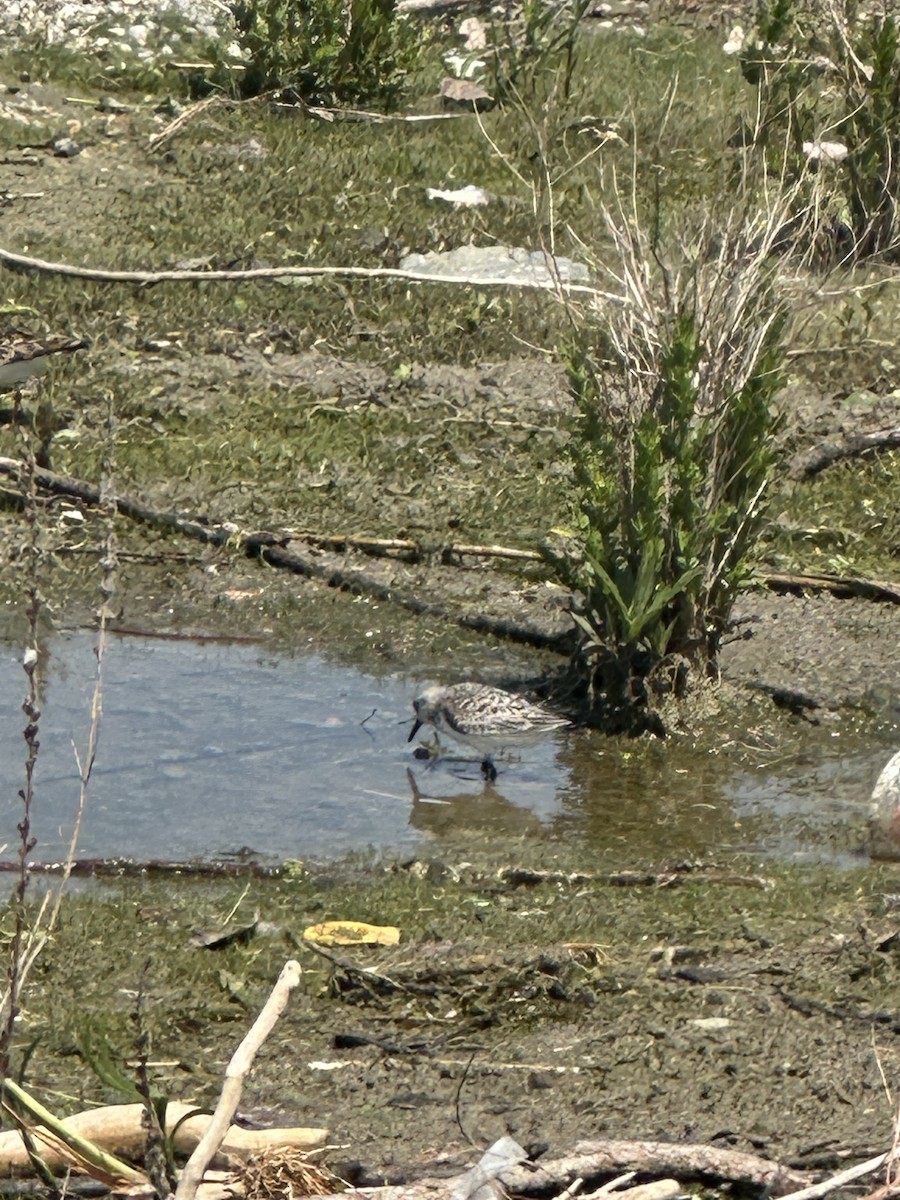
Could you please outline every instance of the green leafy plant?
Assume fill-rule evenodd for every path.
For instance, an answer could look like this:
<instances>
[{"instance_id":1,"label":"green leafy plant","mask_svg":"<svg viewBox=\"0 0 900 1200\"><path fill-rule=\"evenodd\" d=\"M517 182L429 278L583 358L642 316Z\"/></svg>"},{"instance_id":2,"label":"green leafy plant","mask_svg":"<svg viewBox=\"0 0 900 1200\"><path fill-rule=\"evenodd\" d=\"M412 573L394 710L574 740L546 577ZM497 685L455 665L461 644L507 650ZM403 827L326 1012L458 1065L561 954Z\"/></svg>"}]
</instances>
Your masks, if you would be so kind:
<instances>
[{"instance_id":1,"label":"green leafy plant","mask_svg":"<svg viewBox=\"0 0 900 1200\"><path fill-rule=\"evenodd\" d=\"M583 18L590 8L590 0L523 0L521 7L504 9L504 15L494 23L490 40L495 48L490 59L491 87L499 99L512 94L527 99L534 93L542 75L561 70L561 93L567 98L570 93L582 30Z\"/></svg>"},{"instance_id":2,"label":"green leafy plant","mask_svg":"<svg viewBox=\"0 0 900 1200\"><path fill-rule=\"evenodd\" d=\"M767 154L768 164L791 182L806 178L805 204L815 199L822 215L817 228L818 245L829 242L843 259L896 254L900 237L896 199L900 185L900 32L893 0L879 0L862 8L855 0L761 0L752 32L738 40L741 68L746 79L757 89L756 138Z\"/></svg>"},{"instance_id":3,"label":"green leafy plant","mask_svg":"<svg viewBox=\"0 0 900 1200\"><path fill-rule=\"evenodd\" d=\"M582 418L571 443L576 489L576 546L551 555L562 581L581 597L573 615L581 635L579 662L591 703L607 727L634 732L662 728L653 700L662 691L682 688L692 673L712 670L737 590L748 574L748 552L763 516L763 502L777 456L773 438L779 419L773 403L780 384L787 310L776 285L772 248L780 227L781 211L755 219L735 210L722 223L704 217L688 237L675 238L665 253L622 205L602 214L615 251L615 264L605 269L619 293L606 295L598 322L577 327L568 354L568 378Z\"/></svg>"},{"instance_id":4,"label":"green leafy plant","mask_svg":"<svg viewBox=\"0 0 900 1200\"><path fill-rule=\"evenodd\" d=\"M397 101L408 73L416 58L419 40L411 26L396 14L396 0L259 0L241 0L233 6L238 39L247 65L240 86L245 97L277 89L292 89L308 104L378 103L387 106Z\"/></svg>"}]
</instances>

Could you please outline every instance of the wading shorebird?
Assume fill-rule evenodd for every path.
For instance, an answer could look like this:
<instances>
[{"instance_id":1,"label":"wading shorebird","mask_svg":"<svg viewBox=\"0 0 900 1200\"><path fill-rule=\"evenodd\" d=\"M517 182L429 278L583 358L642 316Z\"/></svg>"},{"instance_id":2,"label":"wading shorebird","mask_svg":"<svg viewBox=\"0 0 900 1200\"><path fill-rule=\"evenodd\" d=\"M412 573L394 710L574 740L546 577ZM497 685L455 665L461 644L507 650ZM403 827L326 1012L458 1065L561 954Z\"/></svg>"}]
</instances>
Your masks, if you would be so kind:
<instances>
[{"instance_id":1,"label":"wading shorebird","mask_svg":"<svg viewBox=\"0 0 900 1200\"><path fill-rule=\"evenodd\" d=\"M49 369L55 356L73 352L85 348L88 342L60 337L37 337L17 328L0 333L0 391L13 390Z\"/></svg>"},{"instance_id":2,"label":"wading shorebird","mask_svg":"<svg viewBox=\"0 0 900 1200\"><path fill-rule=\"evenodd\" d=\"M495 780L498 773L493 761L494 754L535 744L554 731L570 727L570 722L514 693L490 686L471 682L448 686L437 685L425 689L413 702L416 718L407 740L411 742L422 725L428 724L466 746L475 750L482 756L481 771L489 781Z\"/></svg>"}]
</instances>

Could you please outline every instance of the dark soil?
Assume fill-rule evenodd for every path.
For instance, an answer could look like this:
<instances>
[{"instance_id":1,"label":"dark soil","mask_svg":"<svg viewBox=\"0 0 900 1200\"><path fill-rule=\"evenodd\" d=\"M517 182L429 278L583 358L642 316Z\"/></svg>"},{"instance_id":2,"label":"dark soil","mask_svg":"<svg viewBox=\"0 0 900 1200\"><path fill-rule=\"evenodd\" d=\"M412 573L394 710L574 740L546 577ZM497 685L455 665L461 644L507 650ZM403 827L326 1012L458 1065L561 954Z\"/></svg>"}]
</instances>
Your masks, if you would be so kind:
<instances>
[{"instance_id":1,"label":"dark soil","mask_svg":"<svg viewBox=\"0 0 900 1200\"><path fill-rule=\"evenodd\" d=\"M756 870L749 864L626 875L602 865L567 878L548 861L546 875L437 860L258 881L241 903L242 884L107 884L91 899L72 904L59 936L41 959L28 1028L41 1039L30 1069L34 1081L57 1078L64 1062L69 1092L76 1077L86 1097L114 1099L89 1068L104 1047L128 1056L133 993L144 962L145 1018L152 1032L157 1083L173 1097L213 1100L224 1066L287 956L298 952L305 971L301 992L263 1050L243 1099L247 1114L270 1123L329 1125L338 1168L358 1180L402 1179L419 1170L453 1173L493 1139L510 1132L533 1153L565 1154L581 1139L620 1138L699 1142L750 1151L814 1172L879 1152L891 1141L892 1106L883 1086L900 1068L897 938L890 879L870 870L829 876L810 868ZM300 947L299 936L308 923L342 917L397 924L403 941L396 949L332 947L333 964ZM207 928L237 902L234 927L258 919L257 934L216 951L191 947L191 930Z\"/></svg>"}]
</instances>

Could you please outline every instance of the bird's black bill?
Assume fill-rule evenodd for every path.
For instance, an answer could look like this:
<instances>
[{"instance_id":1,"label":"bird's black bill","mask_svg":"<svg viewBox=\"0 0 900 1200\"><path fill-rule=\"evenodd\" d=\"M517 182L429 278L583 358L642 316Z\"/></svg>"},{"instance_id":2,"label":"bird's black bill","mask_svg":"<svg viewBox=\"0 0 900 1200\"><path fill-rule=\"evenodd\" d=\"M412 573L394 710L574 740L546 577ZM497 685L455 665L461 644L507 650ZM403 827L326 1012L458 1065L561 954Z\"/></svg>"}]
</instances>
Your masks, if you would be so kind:
<instances>
[{"instance_id":1,"label":"bird's black bill","mask_svg":"<svg viewBox=\"0 0 900 1200\"><path fill-rule=\"evenodd\" d=\"M417 718L415 721L408 738L408 742L411 742L423 724L421 720Z\"/></svg>"}]
</instances>

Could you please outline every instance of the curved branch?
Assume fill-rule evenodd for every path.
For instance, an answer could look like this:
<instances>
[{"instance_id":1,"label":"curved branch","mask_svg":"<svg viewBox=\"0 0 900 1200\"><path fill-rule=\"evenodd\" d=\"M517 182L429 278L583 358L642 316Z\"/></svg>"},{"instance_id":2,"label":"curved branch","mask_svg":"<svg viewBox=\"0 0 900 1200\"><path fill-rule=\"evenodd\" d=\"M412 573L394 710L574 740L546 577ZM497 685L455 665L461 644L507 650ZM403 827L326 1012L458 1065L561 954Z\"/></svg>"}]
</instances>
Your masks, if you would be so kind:
<instances>
[{"instance_id":1,"label":"curved branch","mask_svg":"<svg viewBox=\"0 0 900 1200\"><path fill-rule=\"evenodd\" d=\"M0 247L0 263L21 270L89 280L102 283L130 283L150 285L166 282L229 282L251 280L275 280L285 278L332 278L393 279L407 283L452 284L467 286L513 288L598 296L603 295L590 285L570 283L553 278L539 279L502 279L472 275L431 274L394 268L334 267L270 267L218 270L110 270L49 261L25 255Z\"/></svg>"}]
</instances>

